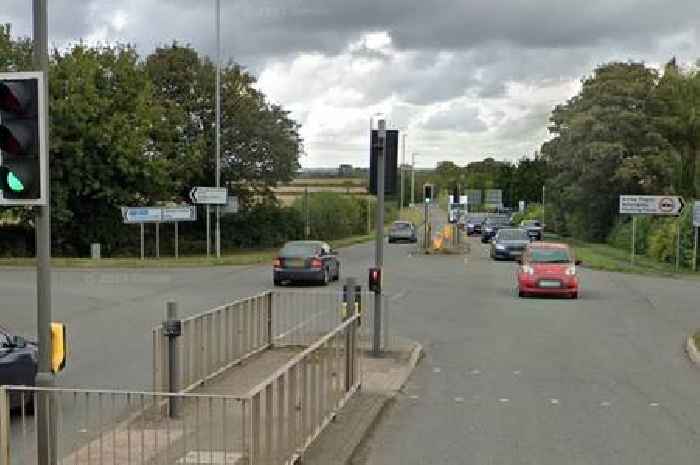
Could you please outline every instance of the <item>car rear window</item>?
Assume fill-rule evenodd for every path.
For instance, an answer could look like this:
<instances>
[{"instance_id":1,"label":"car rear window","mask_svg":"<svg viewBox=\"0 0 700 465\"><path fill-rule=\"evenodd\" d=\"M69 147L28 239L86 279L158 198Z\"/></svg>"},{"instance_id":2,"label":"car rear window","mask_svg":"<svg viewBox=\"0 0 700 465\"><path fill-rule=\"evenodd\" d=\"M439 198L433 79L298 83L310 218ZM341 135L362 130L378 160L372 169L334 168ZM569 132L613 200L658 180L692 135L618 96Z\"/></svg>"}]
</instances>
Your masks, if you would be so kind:
<instances>
[{"instance_id":1,"label":"car rear window","mask_svg":"<svg viewBox=\"0 0 700 465\"><path fill-rule=\"evenodd\" d=\"M518 229L508 229L504 230L500 230L497 235L497 240L529 240L529 237L526 231Z\"/></svg>"},{"instance_id":2,"label":"car rear window","mask_svg":"<svg viewBox=\"0 0 700 465\"><path fill-rule=\"evenodd\" d=\"M530 254L530 261L538 263L569 263L571 260L568 250L561 248L532 248Z\"/></svg>"},{"instance_id":3,"label":"car rear window","mask_svg":"<svg viewBox=\"0 0 700 465\"><path fill-rule=\"evenodd\" d=\"M311 244L287 244L280 250L280 255L286 257L305 257L315 255L319 252L320 248L319 246Z\"/></svg>"},{"instance_id":4,"label":"car rear window","mask_svg":"<svg viewBox=\"0 0 700 465\"><path fill-rule=\"evenodd\" d=\"M394 223L393 228L399 230L407 230L411 227L409 223Z\"/></svg>"},{"instance_id":5,"label":"car rear window","mask_svg":"<svg viewBox=\"0 0 700 465\"><path fill-rule=\"evenodd\" d=\"M539 227L541 222L533 220L527 220L529 221L525 221L522 223L526 226L534 226Z\"/></svg>"}]
</instances>

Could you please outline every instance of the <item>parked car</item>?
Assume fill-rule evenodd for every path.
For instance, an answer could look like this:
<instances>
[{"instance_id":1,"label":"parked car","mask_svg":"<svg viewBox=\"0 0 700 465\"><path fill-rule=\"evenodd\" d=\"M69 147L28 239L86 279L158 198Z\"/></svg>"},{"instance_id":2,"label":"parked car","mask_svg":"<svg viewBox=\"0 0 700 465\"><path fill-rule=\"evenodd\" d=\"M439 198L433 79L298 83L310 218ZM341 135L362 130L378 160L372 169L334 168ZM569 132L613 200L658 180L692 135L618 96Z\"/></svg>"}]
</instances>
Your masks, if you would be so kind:
<instances>
[{"instance_id":1,"label":"parked car","mask_svg":"<svg viewBox=\"0 0 700 465\"><path fill-rule=\"evenodd\" d=\"M502 259L516 259L520 257L531 240L526 230L522 229L500 229L495 236L491 244L490 257L495 260Z\"/></svg>"},{"instance_id":2,"label":"parked car","mask_svg":"<svg viewBox=\"0 0 700 465\"><path fill-rule=\"evenodd\" d=\"M579 290L579 282L575 267L582 262L575 260L574 254L568 245L558 243L532 242L526 249L521 259L517 274L518 290L519 297L526 297L530 295L550 295L567 296L573 299L578 298Z\"/></svg>"},{"instance_id":3,"label":"parked car","mask_svg":"<svg viewBox=\"0 0 700 465\"><path fill-rule=\"evenodd\" d=\"M388 243L402 242L400 241L415 243L417 242L417 237L415 225L413 223L406 221L395 221L391 226L389 230L388 239Z\"/></svg>"},{"instance_id":4,"label":"parked car","mask_svg":"<svg viewBox=\"0 0 700 465\"><path fill-rule=\"evenodd\" d=\"M28 341L24 338L1 326L0 327L0 386L5 385L35 386L38 365L38 349L35 343ZM21 406L23 397L20 394L16 393L10 396L10 405L13 409ZM31 408L33 398L30 394L24 397L24 402L26 406Z\"/></svg>"},{"instance_id":5,"label":"parked car","mask_svg":"<svg viewBox=\"0 0 700 465\"><path fill-rule=\"evenodd\" d=\"M482 225L481 238L481 243L487 243L491 241L500 228L509 226L509 219L506 217L497 216L499 217L489 217L484 221Z\"/></svg>"},{"instance_id":6,"label":"parked car","mask_svg":"<svg viewBox=\"0 0 700 465\"><path fill-rule=\"evenodd\" d=\"M520 227L528 231L529 236L535 240L543 240L543 230L542 223L538 220L525 220L521 222Z\"/></svg>"},{"instance_id":7,"label":"parked car","mask_svg":"<svg viewBox=\"0 0 700 465\"><path fill-rule=\"evenodd\" d=\"M338 281L340 277L340 263L337 258L337 254L327 243L319 241L292 241L286 243L279 252L273 263L273 285L280 285L284 282L315 282L326 285L332 280Z\"/></svg>"},{"instance_id":8,"label":"parked car","mask_svg":"<svg viewBox=\"0 0 700 465\"><path fill-rule=\"evenodd\" d=\"M469 235L481 234L482 228L482 224L485 220L485 217L481 216L474 216L472 217L468 217L465 221L465 230L468 236Z\"/></svg>"}]
</instances>

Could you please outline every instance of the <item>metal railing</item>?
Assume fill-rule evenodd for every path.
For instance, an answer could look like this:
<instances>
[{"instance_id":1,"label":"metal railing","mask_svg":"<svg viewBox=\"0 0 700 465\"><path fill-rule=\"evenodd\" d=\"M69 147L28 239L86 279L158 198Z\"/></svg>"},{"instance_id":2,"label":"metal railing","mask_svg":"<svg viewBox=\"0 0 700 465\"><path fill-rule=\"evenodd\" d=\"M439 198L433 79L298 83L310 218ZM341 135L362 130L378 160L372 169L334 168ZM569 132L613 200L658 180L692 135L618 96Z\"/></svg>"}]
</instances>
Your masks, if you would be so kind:
<instances>
[{"instance_id":1,"label":"metal railing","mask_svg":"<svg viewBox=\"0 0 700 465\"><path fill-rule=\"evenodd\" d=\"M358 389L360 382L360 372L357 340L359 315L355 314L295 357L247 394L246 402L250 402L248 424L250 434L249 465L274 465L294 462L320 433L349 398Z\"/></svg>"},{"instance_id":2,"label":"metal railing","mask_svg":"<svg viewBox=\"0 0 700 465\"><path fill-rule=\"evenodd\" d=\"M182 320L182 333L177 342L179 372L177 378L180 382L179 390L187 392L248 357L271 346L271 312L272 292L266 292L255 296L239 300L194 316ZM153 388L155 392L169 392L168 354L167 341L161 325L152 329L153 351Z\"/></svg>"},{"instance_id":3,"label":"metal railing","mask_svg":"<svg viewBox=\"0 0 700 465\"><path fill-rule=\"evenodd\" d=\"M33 465L37 464L66 465L140 465L203 464L240 465L240 459L247 457L249 446L247 423L246 400L229 396L84 390L56 388L0 387L0 465ZM51 413L50 437L47 448L39 449L38 432L38 418L22 405L46 402ZM180 406L178 416L172 416L168 408L174 398ZM10 406L20 405L11 413Z\"/></svg>"}]
</instances>

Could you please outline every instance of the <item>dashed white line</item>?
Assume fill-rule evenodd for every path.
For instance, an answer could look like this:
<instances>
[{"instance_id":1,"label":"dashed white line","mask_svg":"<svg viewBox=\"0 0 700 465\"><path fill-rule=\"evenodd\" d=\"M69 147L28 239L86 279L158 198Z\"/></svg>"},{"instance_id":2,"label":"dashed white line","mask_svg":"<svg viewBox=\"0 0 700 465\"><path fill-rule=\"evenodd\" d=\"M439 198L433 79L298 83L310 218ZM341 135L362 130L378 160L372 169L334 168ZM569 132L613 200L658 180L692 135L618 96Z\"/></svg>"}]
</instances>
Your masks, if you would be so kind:
<instances>
[{"instance_id":1,"label":"dashed white line","mask_svg":"<svg viewBox=\"0 0 700 465\"><path fill-rule=\"evenodd\" d=\"M559 399L553 398L550 399L550 404L555 405L559 405L560 402Z\"/></svg>"},{"instance_id":2,"label":"dashed white line","mask_svg":"<svg viewBox=\"0 0 700 465\"><path fill-rule=\"evenodd\" d=\"M464 402L464 398L462 397L455 397L454 399L456 403L462 403Z\"/></svg>"},{"instance_id":3,"label":"dashed white line","mask_svg":"<svg viewBox=\"0 0 700 465\"><path fill-rule=\"evenodd\" d=\"M604 401L600 403L600 406L603 407L607 407L611 406L611 402L607 401Z\"/></svg>"},{"instance_id":4,"label":"dashed white line","mask_svg":"<svg viewBox=\"0 0 700 465\"><path fill-rule=\"evenodd\" d=\"M499 402L503 403L507 403L511 401L510 400L509 398L501 398L500 397Z\"/></svg>"},{"instance_id":5,"label":"dashed white line","mask_svg":"<svg viewBox=\"0 0 700 465\"><path fill-rule=\"evenodd\" d=\"M660 405L659 403L655 402L651 402L650 404L649 402L649 407L655 408L653 407L659 407Z\"/></svg>"},{"instance_id":6,"label":"dashed white line","mask_svg":"<svg viewBox=\"0 0 700 465\"><path fill-rule=\"evenodd\" d=\"M441 368L437 367L436 367L434 368L433 369L433 373L439 373L441 372Z\"/></svg>"}]
</instances>

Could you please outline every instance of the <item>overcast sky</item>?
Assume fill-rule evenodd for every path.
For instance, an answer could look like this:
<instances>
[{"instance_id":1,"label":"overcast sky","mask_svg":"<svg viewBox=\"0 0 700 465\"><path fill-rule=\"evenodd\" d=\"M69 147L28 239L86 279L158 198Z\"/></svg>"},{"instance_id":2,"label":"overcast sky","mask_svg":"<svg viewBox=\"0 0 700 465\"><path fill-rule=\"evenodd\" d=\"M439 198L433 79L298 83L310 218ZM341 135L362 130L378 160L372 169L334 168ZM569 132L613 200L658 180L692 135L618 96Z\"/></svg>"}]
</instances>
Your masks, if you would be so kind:
<instances>
[{"instance_id":1,"label":"overcast sky","mask_svg":"<svg viewBox=\"0 0 700 465\"><path fill-rule=\"evenodd\" d=\"M370 116L382 111L391 125L407 131L407 157L417 151L416 165L431 166L438 160L452 160L461 164L491 155L498 159L514 159L534 152L547 137L546 125L551 109L577 92L580 80L598 64L613 60L642 60L657 67L675 55L681 62L692 63L700 56L697 25L700 21L700 0L396 0L222 0L223 58L235 60L249 68L259 79L259 87L273 100L288 108L303 127L306 153L302 166L368 165L368 129ZM188 43L206 54L215 52L214 0L50 0L50 41L59 46L81 39L88 42L131 42L145 55L157 45L176 40ZM0 0L0 23L12 23L15 34L27 36L31 33L31 0Z\"/></svg>"}]
</instances>

